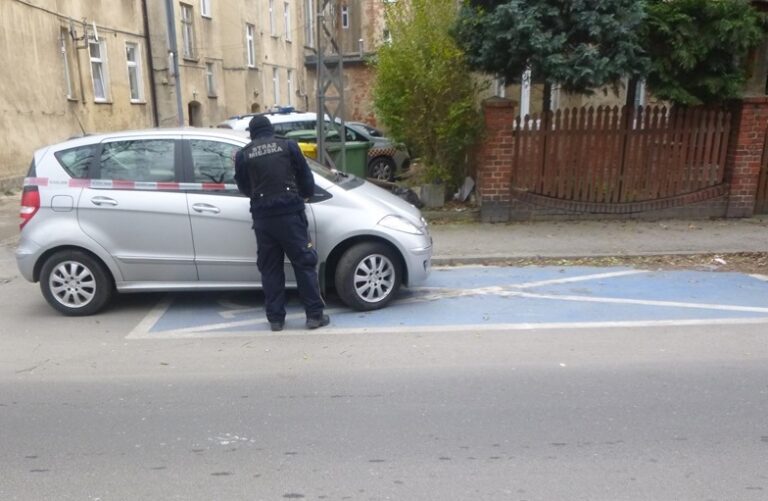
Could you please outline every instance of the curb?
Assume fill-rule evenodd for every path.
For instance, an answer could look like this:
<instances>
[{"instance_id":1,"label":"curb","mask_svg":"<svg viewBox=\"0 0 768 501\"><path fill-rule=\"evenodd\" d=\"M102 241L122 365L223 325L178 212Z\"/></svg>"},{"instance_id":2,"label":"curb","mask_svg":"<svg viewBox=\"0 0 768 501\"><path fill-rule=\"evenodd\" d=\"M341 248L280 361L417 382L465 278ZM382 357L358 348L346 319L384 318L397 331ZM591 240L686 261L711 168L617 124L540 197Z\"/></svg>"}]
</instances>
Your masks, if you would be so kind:
<instances>
[{"instance_id":1,"label":"curb","mask_svg":"<svg viewBox=\"0 0 768 501\"><path fill-rule=\"evenodd\" d=\"M444 256L433 256L431 262L433 266L447 266L445 267L468 265L507 265L511 262L520 261L529 261L546 263L552 261L561 261L618 259L619 260L630 260L634 259L695 256L707 257L712 256L720 257L726 260L731 256L739 256L745 254L768 254L767 252L744 251L727 251L721 252L709 250L705 251L700 250L696 251L679 251L661 252L657 251L645 253L626 254L606 253L599 253L576 255L514 255L498 256L494 255L454 257Z\"/></svg>"}]
</instances>

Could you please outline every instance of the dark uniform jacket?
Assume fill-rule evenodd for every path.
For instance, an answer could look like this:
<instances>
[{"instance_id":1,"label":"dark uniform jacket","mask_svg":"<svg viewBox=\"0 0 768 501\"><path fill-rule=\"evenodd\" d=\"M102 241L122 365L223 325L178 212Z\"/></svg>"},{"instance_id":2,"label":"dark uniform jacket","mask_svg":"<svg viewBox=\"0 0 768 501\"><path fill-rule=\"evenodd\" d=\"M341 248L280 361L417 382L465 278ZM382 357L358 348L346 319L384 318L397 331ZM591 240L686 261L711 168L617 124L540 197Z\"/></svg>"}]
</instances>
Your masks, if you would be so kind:
<instances>
[{"instance_id":1,"label":"dark uniform jacket","mask_svg":"<svg viewBox=\"0 0 768 501\"><path fill-rule=\"evenodd\" d=\"M311 197L314 192L314 178L308 165L297 144L293 141L277 138L270 132L257 136L235 155L235 178L239 191L251 199L251 213L254 218L262 218L304 211L304 199Z\"/></svg>"}]
</instances>

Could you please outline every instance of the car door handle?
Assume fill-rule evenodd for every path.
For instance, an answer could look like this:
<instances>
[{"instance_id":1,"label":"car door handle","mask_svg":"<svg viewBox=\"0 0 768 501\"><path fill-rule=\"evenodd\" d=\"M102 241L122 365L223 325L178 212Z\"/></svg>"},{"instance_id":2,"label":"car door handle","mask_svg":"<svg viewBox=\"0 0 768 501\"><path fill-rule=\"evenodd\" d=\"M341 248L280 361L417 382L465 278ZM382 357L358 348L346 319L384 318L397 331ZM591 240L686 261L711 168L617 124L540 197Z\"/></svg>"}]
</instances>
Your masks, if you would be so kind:
<instances>
[{"instance_id":1,"label":"car door handle","mask_svg":"<svg viewBox=\"0 0 768 501\"><path fill-rule=\"evenodd\" d=\"M197 203L192 205L192 209L199 213L212 213L217 214L221 212L219 208L209 204L201 203Z\"/></svg>"},{"instance_id":2,"label":"car door handle","mask_svg":"<svg viewBox=\"0 0 768 501\"><path fill-rule=\"evenodd\" d=\"M97 196L90 199L92 203L97 206L117 206L118 202L112 198L101 196Z\"/></svg>"}]
</instances>

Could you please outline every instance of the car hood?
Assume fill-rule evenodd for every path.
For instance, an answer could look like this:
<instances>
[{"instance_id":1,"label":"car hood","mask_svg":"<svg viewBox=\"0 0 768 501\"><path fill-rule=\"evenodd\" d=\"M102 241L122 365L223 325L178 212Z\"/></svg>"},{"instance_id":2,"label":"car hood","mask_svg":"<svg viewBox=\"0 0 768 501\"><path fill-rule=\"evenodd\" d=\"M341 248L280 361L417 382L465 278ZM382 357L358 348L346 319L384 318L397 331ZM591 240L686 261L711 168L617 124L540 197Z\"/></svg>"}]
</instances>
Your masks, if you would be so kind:
<instances>
[{"instance_id":1,"label":"car hood","mask_svg":"<svg viewBox=\"0 0 768 501\"><path fill-rule=\"evenodd\" d=\"M381 217L391 214L398 215L407 219L419 228L424 227L421 211L416 207L390 192L367 181L363 181L361 185L351 190L347 191L348 195L358 198L361 204L377 207L381 213Z\"/></svg>"}]
</instances>

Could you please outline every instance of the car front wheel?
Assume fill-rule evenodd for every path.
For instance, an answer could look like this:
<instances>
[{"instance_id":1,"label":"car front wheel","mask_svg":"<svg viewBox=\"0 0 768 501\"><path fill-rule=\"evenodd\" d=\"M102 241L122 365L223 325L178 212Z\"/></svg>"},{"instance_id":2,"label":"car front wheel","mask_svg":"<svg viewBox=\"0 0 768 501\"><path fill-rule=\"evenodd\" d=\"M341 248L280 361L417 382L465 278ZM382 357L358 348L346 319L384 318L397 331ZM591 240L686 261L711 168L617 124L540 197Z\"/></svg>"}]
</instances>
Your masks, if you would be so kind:
<instances>
[{"instance_id":1,"label":"car front wheel","mask_svg":"<svg viewBox=\"0 0 768 501\"><path fill-rule=\"evenodd\" d=\"M399 259L393 251L384 244L371 242L356 245L347 250L339 261L335 274L335 281L337 293L343 302L353 309L360 311L368 311L383 308L393 299L402 282L402 270Z\"/></svg>"},{"instance_id":2,"label":"car front wheel","mask_svg":"<svg viewBox=\"0 0 768 501\"><path fill-rule=\"evenodd\" d=\"M384 181L390 181L394 179L395 171L396 168L395 163L391 158L383 157L377 157L370 161L368 170L369 170L368 177Z\"/></svg>"},{"instance_id":3,"label":"car front wheel","mask_svg":"<svg viewBox=\"0 0 768 501\"><path fill-rule=\"evenodd\" d=\"M74 316L82 316L94 314L103 308L112 296L113 286L111 278L101 263L89 255L80 251L69 250L55 253L46 260L41 269L40 285L43 296L51 306L65 315Z\"/></svg>"}]
</instances>

